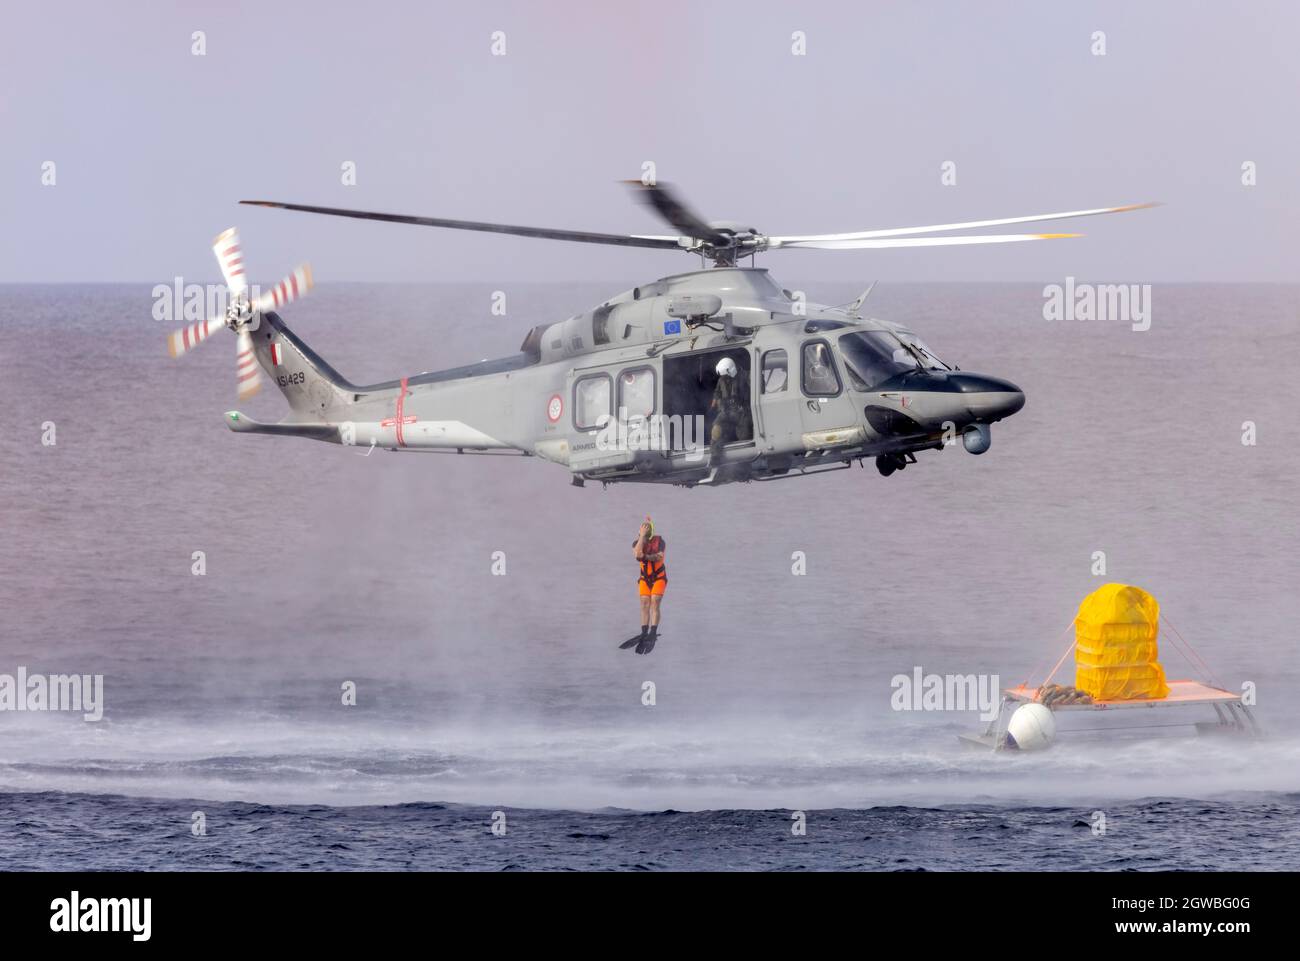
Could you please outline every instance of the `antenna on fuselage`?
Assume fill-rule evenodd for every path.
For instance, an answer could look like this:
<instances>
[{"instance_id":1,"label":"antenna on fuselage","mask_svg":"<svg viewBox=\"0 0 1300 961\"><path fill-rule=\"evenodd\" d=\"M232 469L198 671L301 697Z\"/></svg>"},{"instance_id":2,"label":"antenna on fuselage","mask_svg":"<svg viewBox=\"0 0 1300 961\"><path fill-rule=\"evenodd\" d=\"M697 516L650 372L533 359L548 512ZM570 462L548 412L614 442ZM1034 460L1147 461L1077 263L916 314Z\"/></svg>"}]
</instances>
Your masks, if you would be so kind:
<instances>
[{"instance_id":1,"label":"antenna on fuselage","mask_svg":"<svg viewBox=\"0 0 1300 961\"><path fill-rule=\"evenodd\" d=\"M855 317L859 317L859 312L876 285L877 281L873 281L859 297L848 306L847 313Z\"/></svg>"}]
</instances>

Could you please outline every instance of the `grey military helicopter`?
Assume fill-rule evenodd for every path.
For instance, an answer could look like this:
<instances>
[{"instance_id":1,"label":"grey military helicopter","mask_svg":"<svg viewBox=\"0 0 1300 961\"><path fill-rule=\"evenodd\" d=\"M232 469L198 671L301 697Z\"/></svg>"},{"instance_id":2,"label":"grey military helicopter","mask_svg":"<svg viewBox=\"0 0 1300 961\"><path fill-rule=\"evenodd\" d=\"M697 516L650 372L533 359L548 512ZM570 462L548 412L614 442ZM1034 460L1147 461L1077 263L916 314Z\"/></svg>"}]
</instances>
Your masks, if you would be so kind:
<instances>
[{"instance_id":1,"label":"grey military helicopter","mask_svg":"<svg viewBox=\"0 0 1300 961\"><path fill-rule=\"evenodd\" d=\"M836 307L811 303L785 289L754 263L755 255L782 249L865 249L1021 242L1075 237L1079 234L1023 233L949 236L951 232L1122 212L1152 205L1146 204L950 224L816 235L774 236L737 223L705 222L668 185L633 182L634 189L675 232L668 235L625 235L431 218L267 201L241 203L334 216L589 243L681 251L700 256L702 269L667 276L618 294L582 314L529 330L517 355L363 386L350 383L287 327L276 311L311 289L311 268L301 266L268 292L251 298L238 234L232 227L213 242L229 295L225 316L188 325L168 338L173 357L185 353L224 325L237 335L237 380L240 400L257 392L264 372L283 393L290 411L279 423L262 423L233 410L225 415L233 432L291 436L389 450L537 456L565 467L578 487L586 481L668 483L687 487L789 478L846 468L872 457L884 477L916 462L916 453L960 442L970 454L983 454L991 445L991 425L1021 410L1024 393L1009 381L946 365L911 329L861 313L870 288L853 303ZM732 359L748 422L728 436L710 438L711 403L724 357Z\"/></svg>"}]
</instances>

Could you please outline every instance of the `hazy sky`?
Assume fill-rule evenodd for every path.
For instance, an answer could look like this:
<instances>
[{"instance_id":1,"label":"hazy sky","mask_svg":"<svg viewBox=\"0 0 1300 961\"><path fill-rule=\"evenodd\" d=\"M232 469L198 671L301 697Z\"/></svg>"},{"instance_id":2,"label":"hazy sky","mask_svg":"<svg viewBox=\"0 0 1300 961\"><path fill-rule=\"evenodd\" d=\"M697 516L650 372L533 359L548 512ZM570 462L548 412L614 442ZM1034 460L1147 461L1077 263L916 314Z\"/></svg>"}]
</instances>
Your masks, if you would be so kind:
<instances>
[{"instance_id":1,"label":"hazy sky","mask_svg":"<svg viewBox=\"0 0 1300 961\"><path fill-rule=\"evenodd\" d=\"M1077 222L1087 239L1023 245L896 251L784 251L759 259L777 274L802 280L895 279L1293 280L1300 251L1299 9L1295 3L790 2L205 3L11 3L0 36L0 281L201 281L217 277L210 239L233 223L243 232L254 279L273 280L298 260L311 260L319 281L645 280L698 264L684 254L600 247L331 219L235 206L240 198L265 198L429 215L634 233L667 232L618 185L649 161L710 219L740 220L772 233L827 232L1009 216L1160 199L1161 209ZM956 162L957 186L940 185L941 163ZM1257 163L1257 186L1241 185L1244 161ZM506 56L492 56L492 32L505 32ZM41 185L43 162L55 161L56 186ZM806 34L807 55L791 55L793 32ZM356 163L357 185L341 184L343 162ZM193 32L206 33L206 56L191 54ZM1093 56L1093 31L1104 31L1107 54Z\"/></svg>"}]
</instances>

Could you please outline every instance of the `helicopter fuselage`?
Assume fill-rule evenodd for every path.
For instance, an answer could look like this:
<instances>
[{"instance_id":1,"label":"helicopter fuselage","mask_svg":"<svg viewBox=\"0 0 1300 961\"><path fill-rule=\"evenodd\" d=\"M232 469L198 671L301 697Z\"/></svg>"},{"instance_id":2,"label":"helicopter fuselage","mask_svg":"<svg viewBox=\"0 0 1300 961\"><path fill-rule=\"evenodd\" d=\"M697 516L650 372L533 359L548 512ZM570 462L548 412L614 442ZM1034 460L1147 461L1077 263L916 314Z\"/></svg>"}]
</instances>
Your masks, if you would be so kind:
<instances>
[{"instance_id":1,"label":"helicopter fuselage","mask_svg":"<svg viewBox=\"0 0 1300 961\"><path fill-rule=\"evenodd\" d=\"M1024 393L1005 380L957 370L940 362L913 332L899 325L859 316L857 310L814 305L785 291L761 268L724 267L673 275L622 293L585 313L532 330L515 356L363 387L349 384L271 313L254 340L258 361L289 402L292 414L278 424L260 424L232 411L227 424L236 431L296 435L361 447L470 453L515 453L540 457L568 469L575 482L654 482L691 486L797 476L845 467L870 456L886 476L914 461L916 452L960 442L974 454L988 449L990 425L1021 409ZM739 402L714 403L719 359L732 357L738 369Z\"/></svg>"}]
</instances>

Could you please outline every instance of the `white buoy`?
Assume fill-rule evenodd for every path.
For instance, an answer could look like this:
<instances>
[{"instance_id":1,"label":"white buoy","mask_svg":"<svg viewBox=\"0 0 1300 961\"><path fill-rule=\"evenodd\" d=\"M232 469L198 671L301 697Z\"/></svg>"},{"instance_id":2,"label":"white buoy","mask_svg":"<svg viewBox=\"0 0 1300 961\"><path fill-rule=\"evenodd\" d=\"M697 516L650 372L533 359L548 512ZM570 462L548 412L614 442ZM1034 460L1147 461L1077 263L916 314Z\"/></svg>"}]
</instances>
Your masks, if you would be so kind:
<instances>
[{"instance_id":1,"label":"white buoy","mask_svg":"<svg viewBox=\"0 0 1300 961\"><path fill-rule=\"evenodd\" d=\"M1052 743L1055 735L1055 721L1051 710L1039 703L1028 703L1021 706L1012 714L1007 727L1007 748L1028 751L1044 749Z\"/></svg>"}]
</instances>

